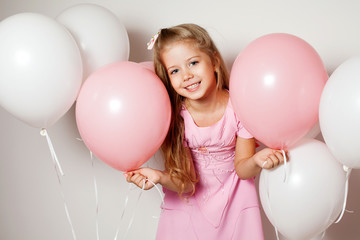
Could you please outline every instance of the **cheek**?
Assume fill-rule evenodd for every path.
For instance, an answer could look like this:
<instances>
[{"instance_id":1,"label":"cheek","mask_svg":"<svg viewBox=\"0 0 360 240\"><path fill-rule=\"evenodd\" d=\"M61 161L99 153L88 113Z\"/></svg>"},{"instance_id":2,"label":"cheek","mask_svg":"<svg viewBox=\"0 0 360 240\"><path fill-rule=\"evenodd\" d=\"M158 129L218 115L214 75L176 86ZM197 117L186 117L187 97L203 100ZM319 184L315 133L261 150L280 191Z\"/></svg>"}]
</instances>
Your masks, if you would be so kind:
<instances>
[{"instance_id":1,"label":"cheek","mask_svg":"<svg viewBox=\"0 0 360 240\"><path fill-rule=\"evenodd\" d=\"M183 89L179 81L171 80L170 82L173 89L177 94L182 95L183 93L182 91Z\"/></svg>"},{"instance_id":2,"label":"cheek","mask_svg":"<svg viewBox=\"0 0 360 240\"><path fill-rule=\"evenodd\" d=\"M179 83L181 82L177 80L176 77L172 77L171 79L170 77L170 82L173 88L176 90L179 88L180 88L181 83Z\"/></svg>"}]
</instances>

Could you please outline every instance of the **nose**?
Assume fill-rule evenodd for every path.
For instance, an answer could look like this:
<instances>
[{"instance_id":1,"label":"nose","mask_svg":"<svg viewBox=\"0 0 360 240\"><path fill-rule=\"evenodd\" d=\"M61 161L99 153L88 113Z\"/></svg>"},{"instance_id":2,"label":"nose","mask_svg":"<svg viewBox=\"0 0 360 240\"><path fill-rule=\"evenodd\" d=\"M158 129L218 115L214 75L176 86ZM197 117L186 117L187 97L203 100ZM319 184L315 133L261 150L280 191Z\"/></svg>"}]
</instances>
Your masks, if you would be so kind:
<instances>
[{"instance_id":1,"label":"nose","mask_svg":"<svg viewBox=\"0 0 360 240\"><path fill-rule=\"evenodd\" d=\"M184 81L187 81L193 78L194 76L191 72L190 70L187 70L184 75Z\"/></svg>"}]
</instances>

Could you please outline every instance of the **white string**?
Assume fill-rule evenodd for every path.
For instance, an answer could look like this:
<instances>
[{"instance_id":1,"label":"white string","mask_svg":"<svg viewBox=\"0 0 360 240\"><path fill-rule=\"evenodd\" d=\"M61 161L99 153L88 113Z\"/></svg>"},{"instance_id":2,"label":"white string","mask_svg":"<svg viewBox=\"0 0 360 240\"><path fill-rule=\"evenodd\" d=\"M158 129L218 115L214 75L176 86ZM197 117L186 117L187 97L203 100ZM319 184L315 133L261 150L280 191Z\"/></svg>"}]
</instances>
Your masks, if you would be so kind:
<instances>
[{"instance_id":1,"label":"white string","mask_svg":"<svg viewBox=\"0 0 360 240\"><path fill-rule=\"evenodd\" d=\"M284 161L284 178L283 182L285 182L287 178L287 160L286 155L284 150L281 150L283 155Z\"/></svg>"},{"instance_id":2,"label":"white string","mask_svg":"<svg viewBox=\"0 0 360 240\"><path fill-rule=\"evenodd\" d=\"M265 199L269 208L270 213L271 215L273 214L271 206L270 198L269 183L269 174L267 173L265 174L266 178L265 181L266 197ZM276 239L279 240L279 236L277 226L276 228L275 217L274 219L274 223L271 225L273 225L276 236Z\"/></svg>"},{"instance_id":3,"label":"white string","mask_svg":"<svg viewBox=\"0 0 360 240\"><path fill-rule=\"evenodd\" d=\"M76 236L73 224L72 223L68 209L68 208L67 204L65 200L65 196L62 187L61 178L57 169L57 165L54 161L54 166L55 170L58 180L60 188L60 192L63 200L65 211L67 218L68 221L70 225L73 237L74 240L76 240Z\"/></svg>"},{"instance_id":4,"label":"white string","mask_svg":"<svg viewBox=\"0 0 360 240\"><path fill-rule=\"evenodd\" d=\"M145 179L145 181L148 181L153 184L153 185L157 190L159 194L162 201L162 205L164 208L165 204L164 201L164 197L161 191L155 183L149 179Z\"/></svg>"},{"instance_id":5,"label":"white string","mask_svg":"<svg viewBox=\"0 0 360 240\"><path fill-rule=\"evenodd\" d=\"M270 212L272 215L272 211L270 199L269 187L268 185L269 181L268 180L266 185L267 191L267 197L266 201L267 200ZM279 240L279 236L277 227L275 222L274 221L273 227L274 225L274 229L276 236L277 240ZM268 174L267 177L268 179ZM275 221L275 219L273 220Z\"/></svg>"},{"instance_id":6,"label":"white string","mask_svg":"<svg viewBox=\"0 0 360 240\"><path fill-rule=\"evenodd\" d=\"M97 240L99 240L100 239L99 234L99 214L99 206L98 191L97 182L95 172L93 151L89 151L92 166L93 176L94 187L95 199L95 205L96 203L95 212L95 216L96 234ZM80 138L75 138L79 141L84 141Z\"/></svg>"},{"instance_id":7,"label":"white string","mask_svg":"<svg viewBox=\"0 0 360 240\"><path fill-rule=\"evenodd\" d=\"M95 175L94 178L94 185L95 191L96 207L96 232L97 240L99 240L100 239L99 234L99 220L98 222L99 204L98 196L97 183Z\"/></svg>"},{"instance_id":8,"label":"white string","mask_svg":"<svg viewBox=\"0 0 360 240\"><path fill-rule=\"evenodd\" d=\"M125 211L127 208L127 206L129 198L129 193L131 188L131 184L129 184L128 190L126 194L124 206L122 211L118 227L117 228L114 240L117 240L120 229L120 224L122 220L125 213Z\"/></svg>"},{"instance_id":9,"label":"white string","mask_svg":"<svg viewBox=\"0 0 360 240\"><path fill-rule=\"evenodd\" d=\"M145 178L143 180L143 184L140 192L135 204L134 209L136 209L142 194L144 192L146 184L147 181L151 183L157 190L158 191L162 201L163 206L165 206L164 199L163 195L162 195L161 191L155 183L149 179ZM135 211L133 211L132 215L127 228L123 236L123 239L126 239L126 237L129 231L132 226L135 216ZM123 219L124 213L127 206L128 200L128 193L125 200L125 204L124 209L121 216L121 220ZM118 235L119 231L119 227L118 227L116 232L115 239L113 240L117 240ZM131 182L129 185L129 191L130 189Z\"/></svg>"},{"instance_id":10,"label":"white string","mask_svg":"<svg viewBox=\"0 0 360 240\"><path fill-rule=\"evenodd\" d=\"M61 176L64 176L61 166L59 162L55 151L51 140L45 128L43 128L42 130L41 128L40 134L41 136L45 136L47 141L50 152L54 163L54 167L58 181L60 188L60 193L63 200L64 207L67 219L70 225L73 237L74 240L76 240L76 236L74 228L69 212L67 204L65 200L65 196L63 191L63 187L61 181ZM60 176L59 174L60 172Z\"/></svg>"},{"instance_id":11,"label":"white string","mask_svg":"<svg viewBox=\"0 0 360 240\"><path fill-rule=\"evenodd\" d=\"M99 207L98 193L97 182L95 174L94 162L93 155L92 151L90 151L90 157L92 162L93 176L94 187L95 197L96 210L95 211L96 217L95 215L96 232L97 240L99 240L100 239L99 234L99 223L98 219Z\"/></svg>"},{"instance_id":12,"label":"white string","mask_svg":"<svg viewBox=\"0 0 360 240\"><path fill-rule=\"evenodd\" d=\"M283 155L284 161L284 177L283 182L285 183L287 179L287 158L284 150L283 149L281 150ZM274 228L276 235L277 240L279 240L279 235L277 227L274 224ZM269 190L268 192L268 202L269 200ZM269 203L270 212L271 211L271 207Z\"/></svg>"},{"instance_id":13,"label":"white string","mask_svg":"<svg viewBox=\"0 0 360 240\"><path fill-rule=\"evenodd\" d=\"M98 216L99 208L98 191L96 178L94 173L94 185L95 191L96 211L96 228L97 240L99 240L99 229ZM160 195L162 202L163 206L165 206L164 199L160 189L158 187L154 182L148 179L143 179L143 184L142 188L135 205L134 209L136 209L139 201L143 192L145 188L146 181L148 181L153 184L154 187L156 188ZM120 221L120 223L123 218L125 211L127 208L129 197L129 193L131 186L131 184L129 184L129 188L127 193L126 196L123 210L121 216ZM125 238L133 223L135 215L135 211L133 213L126 231L124 235L124 239ZM119 234L120 228L120 226L118 226L116 232L114 240L117 240ZM92 161L92 166L94 169L94 165L93 154L90 150L90 157ZM77 140L82 141L82 139L78 138L76 138ZM67 208L65 205L66 209L67 214L68 213ZM71 224L71 221L69 217L69 221Z\"/></svg>"},{"instance_id":14,"label":"white string","mask_svg":"<svg viewBox=\"0 0 360 240\"><path fill-rule=\"evenodd\" d=\"M281 240L279 238L279 235L278 230L276 226L274 226L274 228L276 235L277 240Z\"/></svg>"},{"instance_id":15,"label":"white string","mask_svg":"<svg viewBox=\"0 0 360 240\"><path fill-rule=\"evenodd\" d=\"M348 194L348 189L349 179L351 172L351 168L346 167L348 166L343 165L343 168L346 173L345 191L344 198L343 207L340 215L336 221L334 222L337 223L341 221L339 220L341 220L343 216L345 211L346 211L346 207Z\"/></svg>"},{"instance_id":16,"label":"white string","mask_svg":"<svg viewBox=\"0 0 360 240\"><path fill-rule=\"evenodd\" d=\"M135 215L135 211L133 211L131 218L129 222L129 224L123 236L123 239L126 239L126 237L133 223ZM134 209L137 209L137 206L141 197L142 193L144 192L146 181L146 179L143 179L143 185L140 193L139 194L139 195L135 204Z\"/></svg>"},{"instance_id":17,"label":"white string","mask_svg":"<svg viewBox=\"0 0 360 240\"><path fill-rule=\"evenodd\" d=\"M283 182L285 183L287 179L287 158L284 150L283 149L281 150L283 155L284 161L284 177ZM279 240L279 235L277 227L276 227L274 223L274 228L276 235L277 240ZM269 197L269 188L267 194L268 194L268 198L269 204L268 203L269 207L271 213L271 209Z\"/></svg>"},{"instance_id":18,"label":"white string","mask_svg":"<svg viewBox=\"0 0 360 240\"><path fill-rule=\"evenodd\" d=\"M64 206L66 214L68 221L71 226L72 233L74 240L76 240L76 236L75 232L70 216L66 202L64 202Z\"/></svg>"},{"instance_id":19,"label":"white string","mask_svg":"<svg viewBox=\"0 0 360 240\"><path fill-rule=\"evenodd\" d=\"M55 163L57 164L57 168L62 176L64 176L64 174L62 170L61 166L59 162L56 154L51 140L45 128L44 128L40 131L40 135L45 136L47 140L48 145L52 158L54 162Z\"/></svg>"},{"instance_id":20,"label":"white string","mask_svg":"<svg viewBox=\"0 0 360 240\"><path fill-rule=\"evenodd\" d=\"M322 233L321 238L322 239L324 239L326 232L326 231L325 229Z\"/></svg>"}]
</instances>

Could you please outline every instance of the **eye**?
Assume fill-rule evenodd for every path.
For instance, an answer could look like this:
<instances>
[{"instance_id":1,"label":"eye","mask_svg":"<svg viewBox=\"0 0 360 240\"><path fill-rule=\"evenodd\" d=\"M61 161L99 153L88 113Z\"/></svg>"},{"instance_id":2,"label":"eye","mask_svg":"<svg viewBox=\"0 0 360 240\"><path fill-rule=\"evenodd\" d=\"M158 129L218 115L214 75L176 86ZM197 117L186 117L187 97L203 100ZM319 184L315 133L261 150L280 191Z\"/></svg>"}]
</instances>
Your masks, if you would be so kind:
<instances>
[{"instance_id":1,"label":"eye","mask_svg":"<svg viewBox=\"0 0 360 240\"><path fill-rule=\"evenodd\" d=\"M177 69L172 70L170 71L170 75L173 75L177 73L178 72L180 71Z\"/></svg>"},{"instance_id":2,"label":"eye","mask_svg":"<svg viewBox=\"0 0 360 240\"><path fill-rule=\"evenodd\" d=\"M191 61L189 65L192 66L193 66L199 63L198 61Z\"/></svg>"}]
</instances>

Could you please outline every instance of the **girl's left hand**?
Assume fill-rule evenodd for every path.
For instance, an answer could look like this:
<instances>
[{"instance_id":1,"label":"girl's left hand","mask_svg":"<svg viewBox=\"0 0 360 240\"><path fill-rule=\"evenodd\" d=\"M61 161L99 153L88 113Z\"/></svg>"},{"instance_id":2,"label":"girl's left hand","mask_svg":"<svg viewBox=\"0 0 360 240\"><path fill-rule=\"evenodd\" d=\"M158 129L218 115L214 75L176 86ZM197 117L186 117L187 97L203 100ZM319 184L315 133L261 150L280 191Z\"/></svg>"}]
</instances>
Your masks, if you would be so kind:
<instances>
[{"instance_id":1,"label":"girl's left hand","mask_svg":"<svg viewBox=\"0 0 360 240\"><path fill-rule=\"evenodd\" d=\"M139 169L131 171L124 173L124 176L129 183L133 183L139 187L139 188L143 188L145 190L151 189L154 185L155 184L159 183L159 182L161 175L161 171L150 168L139 168Z\"/></svg>"},{"instance_id":2,"label":"girl's left hand","mask_svg":"<svg viewBox=\"0 0 360 240\"><path fill-rule=\"evenodd\" d=\"M269 148L265 148L258 152L254 155L254 160L257 165L261 168L266 169L270 169L275 167L283 163L284 161L284 159L283 154L281 150L277 150ZM285 155L287 152L288 151L285 151Z\"/></svg>"}]
</instances>

